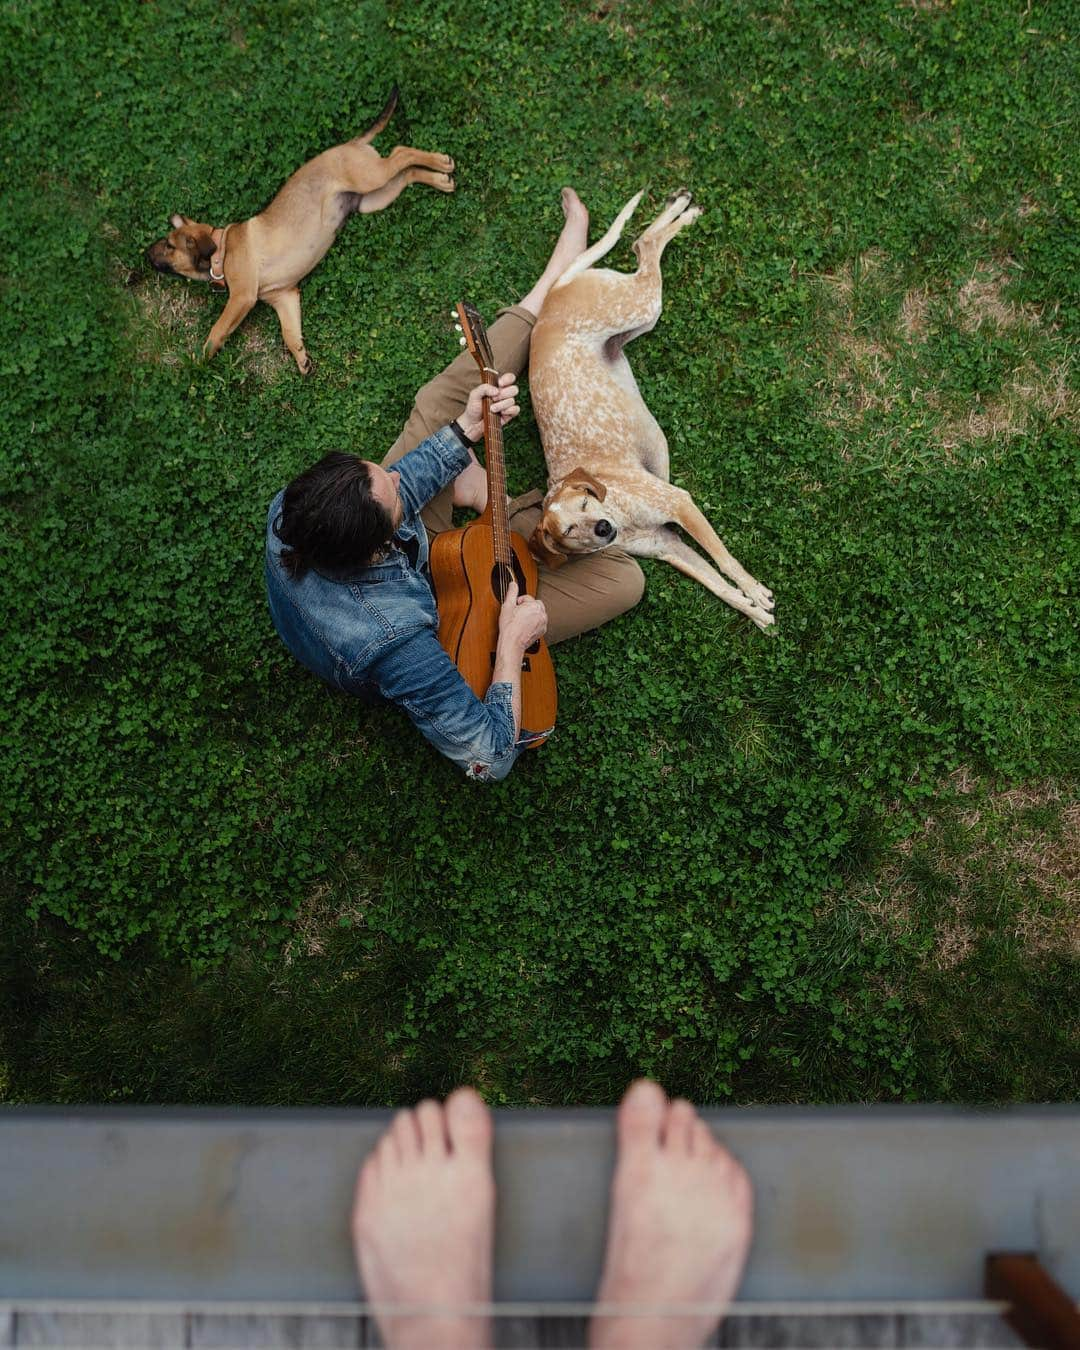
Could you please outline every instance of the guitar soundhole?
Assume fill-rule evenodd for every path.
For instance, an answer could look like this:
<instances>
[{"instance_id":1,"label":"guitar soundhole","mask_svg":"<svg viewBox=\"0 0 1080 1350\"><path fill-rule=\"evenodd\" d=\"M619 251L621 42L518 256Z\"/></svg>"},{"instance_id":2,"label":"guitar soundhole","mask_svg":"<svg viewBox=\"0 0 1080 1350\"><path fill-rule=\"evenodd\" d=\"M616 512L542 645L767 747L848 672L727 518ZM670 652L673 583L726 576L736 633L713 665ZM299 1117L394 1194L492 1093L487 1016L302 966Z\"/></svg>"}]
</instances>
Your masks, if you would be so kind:
<instances>
[{"instance_id":1,"label":"guitar soundhole","mask_svg":"<svg viewBox=\"0 0 1080 1350\"><path fill-rule=\"evenodd\" d=\"M519 594L524 594L524 579L520 572L518 567L512 567L496 562L493 567L491 577L492 592L501 604L505 598L510 582L514 579L518 580Z\"/></svg>"},{"instance_id":2,"label":"guitar soundhole","mask_svg":"<svg viewBox=\"0 0 1080 1350\"><path fill-rule=\"evenodd\" d=\"M519 596L527 594L526 580L518 558L514 554L511 566L497 562L493 566L491 577L492 590L497 599L502 603L512 579L517 581ZM526 649L526 656L538 654L540 647L540 639L538 639ZM524 660L522 668L525 672L530 669L528 661ZM494 653L492 658L494 663Z\"/></svg>"}]
</instances>

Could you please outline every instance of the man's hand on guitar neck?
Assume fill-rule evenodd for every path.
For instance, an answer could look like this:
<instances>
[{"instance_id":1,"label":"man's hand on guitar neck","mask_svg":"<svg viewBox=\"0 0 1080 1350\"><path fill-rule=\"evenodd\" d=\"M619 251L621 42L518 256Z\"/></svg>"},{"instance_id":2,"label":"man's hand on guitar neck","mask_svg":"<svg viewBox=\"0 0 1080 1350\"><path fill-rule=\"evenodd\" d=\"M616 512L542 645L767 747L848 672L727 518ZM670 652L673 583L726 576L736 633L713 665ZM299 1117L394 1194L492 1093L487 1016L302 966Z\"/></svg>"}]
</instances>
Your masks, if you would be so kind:
<instances>
[{"instance_id":1,"label":"man's hand on guitar neck","mask_svg":"<svg viewBox=\"0 0 1080 1350\"><path fill-rule=\"evenodd\" d=\"M501 427L505 427L521 411L515 400L519 392L513 373L506 373L499 376L498 387L490 384L481 384L475 387L470 394L464 411L458 422L467 438L474 443L483 436L483 401L485 397L492 399L492 411L498 414Z\"/></svg>"},{"instance_id":2,"label":"man's hand on guitar neck","mask_svg":"<svg viewBox=\"0 0 1080 1350\"><path fill-rule=\"evenodd\" d=\"M498 415L503 427L521 412L516 400L519 391L512 373L500 375L498 387L488 384L479 384L470 394L465 410L458 419L458 425L468 440L475 442L483 435L482 402L485 396L493 399L492 408ZM473 509L480 515L487 506L487 473L470 449L470 464L453 482L452 505Z\"/></svg>"}]
</instances>

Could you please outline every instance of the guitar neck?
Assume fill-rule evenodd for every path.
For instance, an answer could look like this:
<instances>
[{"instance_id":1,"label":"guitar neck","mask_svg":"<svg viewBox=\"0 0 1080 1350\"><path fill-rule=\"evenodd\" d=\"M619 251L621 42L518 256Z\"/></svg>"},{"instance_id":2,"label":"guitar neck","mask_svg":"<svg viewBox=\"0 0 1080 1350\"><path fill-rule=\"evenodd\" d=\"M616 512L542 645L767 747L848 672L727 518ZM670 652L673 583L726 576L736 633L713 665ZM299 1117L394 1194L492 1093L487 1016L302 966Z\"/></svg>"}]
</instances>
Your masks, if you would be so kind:
<instances>
[{"instance_id":1,"label":"guitar neck","mask_svg":"<svg viewBox=\"0 0 1080 1350\"><path fill-rule=\"evenodd\" d=\"M511 537L507 499L505 461L503 448L502 429L498 415L492 411L490 398L484 398L483 403L483 420L488 498L487 513L491 522L496 563L509 565L512 561ZM485 368L483 374L484 382L497 383L497 373Z\"/></svg>"}]
</instances>

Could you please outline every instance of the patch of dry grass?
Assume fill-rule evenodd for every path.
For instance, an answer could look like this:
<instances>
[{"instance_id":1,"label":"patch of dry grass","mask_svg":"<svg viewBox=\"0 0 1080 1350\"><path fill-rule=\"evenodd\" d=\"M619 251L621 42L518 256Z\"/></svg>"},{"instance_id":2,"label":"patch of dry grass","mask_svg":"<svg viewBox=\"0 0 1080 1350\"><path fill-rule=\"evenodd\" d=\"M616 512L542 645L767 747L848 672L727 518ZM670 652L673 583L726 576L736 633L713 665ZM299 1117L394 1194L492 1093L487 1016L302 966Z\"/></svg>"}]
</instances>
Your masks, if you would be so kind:
<instances>
[{"instance_id":1,"label":"patch of dry grass","mask_svg":"<svg viewBox=\"0 0 1080 1350\"><path fill-rule=\"evenodd\" d=\"M290 937L283 954L287 963L302 957L316 957L325 955L335 932L345 925L359 927L363 922L377 878L362 873L356 856L350 851L344 862L350 872L350 882L347 888L348 898L342 903L340 879L324 880L312 887L304 897L291 924Z\"/></svg>"},{"instance_id":2,"label":"patch of dry grass","mask_svg":"<svg viewBox=\"0 0 1080 1350\"><path fill-rule=\"evenodd\" d=\"M282 341L276 316L261 316L256 313L247 320L242 328L230 338L230 342L240 341L243 367L256 379L266 383L274 381L290 370L299 377L293 357Z\"/></svg>"},{"instance_id":3,"label":"patch of dry grass","mask_svg":"<svg viewBox=\"0 0 1080 1350\"><path fill-rule=\"evenodd\" d=\"M1001 268L996 263L984 263L975 268L971 276L959 289L954 308L954 316L960 327L969 332L977 331L985 322L1002 329L1022 324L1039 327L1043 318L1035 306L1018 304L1005 300L1004 295L1007 280Z\"/></svg>"},{"instance_id":4,"label":"patch of dry grass","mask_svg":"<svg viewBox=\"0 0 1080 1350\"><path fill-rule=\"evenodd\" d=\"M901 297L892 324L880 324L874 332L858 320L859 288L868 286L879 294L888 284L888 257L874 248L817 280L822 307L827 377L823 385L822 419L830 426L848 433L838 451L843 459L853 458L848 442L903 460L903 428L881 428L881 418L901 411L914 430L929 425L947 459L964 446L979 445L981 453L972 463L984 463L986 453L1001 453L1009 440L1027 431L1035 414L1080 428L1080 401L1071 386L1075 365L1071 351L1057 339L1052 321L1035 306L1006 300L1007 274L1003 265L992 261L979 264L953 294L934 294L925 286L909 288ZM945 384L944 372L931 370L926 343L932 324L974 334L985 327L1000 330L1028 328L1036 340L1049 340L1059 349L1052 363L1041 365L1031 356L996 393L985 397L977 392L962 413L946 412L936 388ZM1038 209L1030 198L1022 198L1019 212ZM877 427L868 423L870 414L876 417Z\"/></svg>"},{"instance_id":5,"label":"patch of dry grass","mask_svg":"<svg viewBox=\"0 0 1080 1350\"><path fill-rule=\"evenodd\" d=\"M1068 384L1073 362L1067 356L1044 372L1028 362L1001 391L998 395L984 401L977 396L965 414L958 418L942 421L939 427L939 439L944 449L951 450L963 444L982 441L999 444L1027 431L1033 414L1038 413L1051 420L1063 419L1073 427L1080 427L1080 400Z\"/></svg>"},{"instance_id":6,"label":"patch of dry grass","mask_svg":"<svg viewBox=\"0 0 1080 1350\"><path fill-rule=\"evenodd\" d=\"M136 360L166 366L179 366L198 356L219 311L210 294L196 284L157 275L140 277L129 289L131 300L130 331ZM245 373L264 384L274 382L296 364L283 344L275 315L261 314L257 308L228 340L241 350L240 364Z\"/></svg>"},{"instance_id":7,"label":"patch of dry grass","mask_svg":"<svg viewBox=\"0 0 1080 1350\"><path fill-rule=\"evenodd\" d=\"M892 406L896 393L890 378L891 351L859 326L856 310L858 288L879 274L885 261L885 253L873 248L831 273L822 275L819 280L824 299L832 349L829 355L829 390L824 415L828 425L845 427L861 421L865 413L873 409L886 409Z\"/></svg>"},{"instance_id":8,"label":"patch of dry grass","mask_svg":"<svg viewBox=\"0 0 1080 1350\"><path fill-rule=\"evenodd\" d=\"M898 317L898 326L903 337L909 343L921 341L925 337L930 308L929 294L925 286L906 291L901 304Z\"/></svg>"},{"instance_id":9,"label":"patch of dry grass","mask_svg":"<svg viewBox=\"0 0 1080 1350\"><path fill-rule=\"evenodd\" d=\"M976 951L986 919L979 911L987 895L998 897L1019 955L1025 960L1059 956L1080 957L1080 803L1070 788L1051 778L998 791L961 768L943 790L972 800L945 807L925 817L916 830L894 847L874 877L852 895L864 923L884 931L890 939L912 941L925 934L923 964L936 972L951 971L963 965ZM928 868L936 879L932 903L928 905L924 887Z\"/></svg>"},{"instance_id":10,"label":"patch of dry grass","mask_svg":"<svg viewBox=\"0 0 1080 1350\"><path fill-rule=\"evenodd\" d=\"M137 360L170 366L181 365L198 351L212 322L209 318L206 297L195 293L189 285L160 283L154 278L145 278L131 288L132 314L131 330Z\"/></svg>"}]
</instances>

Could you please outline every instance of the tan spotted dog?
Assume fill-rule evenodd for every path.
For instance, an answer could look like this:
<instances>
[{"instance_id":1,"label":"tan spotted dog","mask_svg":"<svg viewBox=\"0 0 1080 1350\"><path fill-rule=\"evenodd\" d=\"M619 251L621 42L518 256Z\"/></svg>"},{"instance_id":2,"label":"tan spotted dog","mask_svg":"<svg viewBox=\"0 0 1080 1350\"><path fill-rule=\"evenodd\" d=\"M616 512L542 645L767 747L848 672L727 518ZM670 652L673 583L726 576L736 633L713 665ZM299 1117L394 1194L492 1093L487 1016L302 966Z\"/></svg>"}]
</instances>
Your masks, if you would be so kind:
<instances>
[{"instance_id":1,"label":"tan spotted dog","mask_svg":"<svg viewBox=\"0 0 1080 1350\"><path fill-rule=\"evenodd\" d=\"M315 157L293 174L264 211L249 219L219 229L174 213L171 233L147 249L148 261L160 271L229 288L228 301L203 346L203 357L212 357L260 299L277 311L282 335L302 375L313 369L302 338L299 281L316 266L332 245L340 227L350 215L371 213L389 206L409 183L419 182L446 193L454 192L454 161L448 156L398 145L384 158L368 143L385 127L395 108L399 93L395 85L381 114L364 133Z\"/></svg>"},{"instance_id":2,"label":"tan spotted dog","mask_svg":"<svg viewBox=\"0 0 1080 1350\"><path fill-rule=\"evenodd\" d=\"M572 556L594 552L617 543L629 554L663 559L696 580L763 629L774 623L772 592L755 580L730 554L688 492L670 484L668 442L642 398L623 349L629 341L654 327L661 313L661 255L668 242L700 214L687 191L680 191L633 245L639 269L630 275L592 266L613 248L642 194L631 198L602 239L579 256L552 288L532 333L529 375L530 394L549 470L549 488L530 545L536 557L554 568ZM680 526L712 557L715 569L682 540L672 525Z\"/></svg>"}]
</instances>

